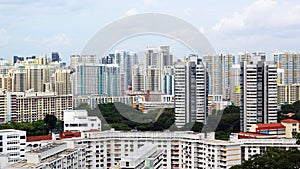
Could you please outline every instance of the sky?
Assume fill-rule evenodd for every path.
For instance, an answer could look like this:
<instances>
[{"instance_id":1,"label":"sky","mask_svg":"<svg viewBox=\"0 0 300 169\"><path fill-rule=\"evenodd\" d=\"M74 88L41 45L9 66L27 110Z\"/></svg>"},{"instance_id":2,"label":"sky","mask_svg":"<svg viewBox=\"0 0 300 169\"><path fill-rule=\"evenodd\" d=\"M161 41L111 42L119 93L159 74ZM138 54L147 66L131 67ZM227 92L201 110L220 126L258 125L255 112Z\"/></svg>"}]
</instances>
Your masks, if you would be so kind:
<instances>
[{"instance_id":1,"label":"sky","mask_svg":"<svg viewBox=\"0 0 300 169\"><path fill-rule=\"evenodd\" d=\"M143 13L157 13L168 14L185 20L193 25L197 28L207 37L214 47L217 52L229 53L248 52L265 52L269 54L276 51L300 51L300 2L296 0L285 1L273 0L228 0L224 1L214 0L162 0L89 0L45 0L41 1L35 0L0 0L0 58L10 59L13 56L29 56L34 55L38 56L49 55L53 52L59 52L62 58L66 60L73 54L79 54L86 43L94 34L106 25L114 21L126 16ZM134 51L141 51L148 46L170 45L171 49L175 56L179 57L186 55L190 52L186 47L173 40L153 35L140 36L124 41L113 49L122 49Z\"/></svg>"}]
</instances>

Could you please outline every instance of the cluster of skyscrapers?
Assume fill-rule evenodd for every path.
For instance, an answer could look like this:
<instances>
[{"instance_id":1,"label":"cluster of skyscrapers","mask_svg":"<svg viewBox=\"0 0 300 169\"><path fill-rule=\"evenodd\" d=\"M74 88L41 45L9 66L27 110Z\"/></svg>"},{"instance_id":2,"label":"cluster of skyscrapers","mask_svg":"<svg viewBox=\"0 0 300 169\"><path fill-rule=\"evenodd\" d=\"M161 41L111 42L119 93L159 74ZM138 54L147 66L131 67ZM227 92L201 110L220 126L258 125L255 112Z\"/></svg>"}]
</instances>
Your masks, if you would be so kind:
<instances>
[{"instance_id":1,"label":"cluster of skyscrapers","mask_svg":"<svg viewBox=\"0 0 300 169\"><path fill-rule=\"evenodd\" d=\"M274 146L284 148L299 148L292 136L292 132L300 132L299 120L286 119L277 124L277 112L280 105L294 102L300 99L300 68L300 53L292 52L275 53L269 61L264 53L254 53L224 54L199 56L192 54L175 61L169 46L147 47L142 54L123 50L118 50L100 59L94 55L71 55L69 68L60 59L58 53L53 53L51 58L43 57L14 57L12 62L4 59L0 60L0 113L0 122L19 121L36 121L44 118L46 114L52 114L61 120L65 120L66 135L75 132L78 137L65 141L36 142L37 147L31 147L32 143L26 141L26 135L25 131L5 130L0 131L0 144L0 153L9 155L6 161L7 168L139 168L147 167L160 168L228 168L238 164L256 154L264 152L271 141ZM207 118L214 108L221 110L227 106L233 104L240 107L240 133L232 134L229 141L214 140L214 133L173 132L169 131L159 132L138 132L101 131L101 121L95 117L88 117L86 111L79 113L71 109L83 103L88 103L92 109L100 103L121 102L132 106L146 112L151 109L164 108L175 108L175 125L180 128L191 122L207 123ZM0 165L4 158L0 155ZM72 136L64 135L65 139ZM53 135L50 139L56 140Z\"/></svg>"},{"instance_id":2,"label":"cluster of skyscrapers","mask_svg":"<svg viewBox=\"0 0 300 169\"><path fill-rule=\"evenodd\" d=\"M48 112L62 118L61 112L56 112L75 107L82 103L88 103L94 109L98 103L121 102L131 105L145 112L151 109L164 108L175 108L176 124L180 128L187 123L196 121L205 123L208 115L212 109L222 109L228 105L233 104L240 107L241 115L241 131L247 131L253 123L275 123L277 118L278 105L295 102L300 99L299 87L300 73L300 67L299 53L295 52L273 53L273 61L267 61L265 53L238 53L238 55L221 53L217 55L210 55L198 56L193 54L175 61L169 46L147 47L142 54L123 50L118 50L100 59L94 55L71 55L69 68L60 59L58 53L52 53L52 58L42 57L14 57L12 62L1 59L0 64L0 79L1 99L5 102L0 111L0 122L6 122L11 120L22 121L32 121L40 119ZM51 107L54 111L45 111L50 104L58 103ZM22 107L32 107L32 111L28 112Z\"/></svg>"}]
</instances>

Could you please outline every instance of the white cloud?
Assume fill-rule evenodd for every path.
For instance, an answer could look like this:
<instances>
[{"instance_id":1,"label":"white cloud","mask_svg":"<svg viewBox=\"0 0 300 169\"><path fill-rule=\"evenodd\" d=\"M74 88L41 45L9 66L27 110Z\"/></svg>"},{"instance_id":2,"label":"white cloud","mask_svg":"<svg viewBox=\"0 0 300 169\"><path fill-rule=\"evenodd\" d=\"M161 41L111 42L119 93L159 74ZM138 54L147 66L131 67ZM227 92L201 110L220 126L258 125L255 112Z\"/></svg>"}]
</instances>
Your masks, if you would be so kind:
<instances>
[{"instance_id":1,"label":"white cloud","mask_svg":"<svg viewBox=\"0 0 300 169\"><path fill-rule=\"evenodd\" d=\"M217 31L223 30L227 31L225 30L237 30L242 28L246 25L245 24L243 16L237 13L235 13L233 17L229 18L224 18L219 21L220 22L216 24L213 28L213 29Z\"/></svg>"},{"instance_id":2,"label":"white cloud","mask_svg":"<svg viewBox=\"0 0 300 169\"><path fill-rule=\"evenodd\" d=\"M1 47L7 44L9 39L8 33L7 32L4 28L0 28L0 47Z\"/></svg>"},{"instance_id":3,"label":"white cloud","mask_svg":"<svg viewBox=\"0 0 300 169\"><path fill-rule=\"evenodd\" d=\"M285 27L289 27L300 24L300 6L295 5L286 1L262 0L257 0L250 5L242 9L239 12L235 12L231 17L227 17L223 18L214 26L213 25L213 30L220 31L228 31L245 30L273 29Z\"/></svg>"},{"instance_id":4,"label":"white cloud","mask_svg":"<svg viewBox=\"0 0 300 169\"><path fill-rule=\"evenodd\" d=\"M58 34L52 37L49 37L42 39L42 44L46 46L47 47L52 48L56 48L67 47L71 45L71 41L70 40L65 33L58 33Z\"/></svg>"},{"instance_id":5,"label":"white cloud","mask_svg":"<svg viewBox=\"0 0 300 169\"><path fill-rule=\"evenodd\" d=\"M126 11L126 15L128 16L137 14L138 13L136 9L134 8L129 9L131 10Z\"/></svg>"}]
</instances>

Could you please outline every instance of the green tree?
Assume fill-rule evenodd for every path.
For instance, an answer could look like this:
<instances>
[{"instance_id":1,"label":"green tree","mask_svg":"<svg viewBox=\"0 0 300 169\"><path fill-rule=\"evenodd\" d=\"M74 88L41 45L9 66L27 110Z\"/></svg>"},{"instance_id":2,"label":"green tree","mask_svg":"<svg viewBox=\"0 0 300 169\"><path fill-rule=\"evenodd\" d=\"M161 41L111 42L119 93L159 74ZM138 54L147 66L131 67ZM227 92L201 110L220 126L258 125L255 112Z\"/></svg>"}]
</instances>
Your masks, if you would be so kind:
<instances>
[{"instance_id":1,"label":"green tree","mask_svg":"<svg viewBox=\"0 0 300 169\"><path fill-rule=\"evenodd\" d=\"M48 132L51 132L52 134L53 129L56 127L57 119L54 115L47 114L44 119L44 122L47 126Z\"/></svg>"},{"instance_id":2,"label":"green tree","mask_svg":"<svg viewBox=\"0 0 300 169\"><path fill-rule=\"evenodd\" d=\"M240 128L240 108L236 106L232 105L227 107L223 110L222 118L221 116L221 118L216 129L215 135L216 139L227 140L232 132L233 133L239 132Z\"/></svg>"},{"instance_id":3,"label":"green tree","mask_svg":"<svg viewBox=\"0 0 300 169\"><path fill-rule=\"evenodd\" d=\"M300 168L300 150L296 149L282 150L284 149L274 148L268 148L264 154L261 154L255 155L248 160L244 161L241 165L239 165L231 167L231 169L280 169L278 168L293 169Z\"/></svg>"}]
</instances>

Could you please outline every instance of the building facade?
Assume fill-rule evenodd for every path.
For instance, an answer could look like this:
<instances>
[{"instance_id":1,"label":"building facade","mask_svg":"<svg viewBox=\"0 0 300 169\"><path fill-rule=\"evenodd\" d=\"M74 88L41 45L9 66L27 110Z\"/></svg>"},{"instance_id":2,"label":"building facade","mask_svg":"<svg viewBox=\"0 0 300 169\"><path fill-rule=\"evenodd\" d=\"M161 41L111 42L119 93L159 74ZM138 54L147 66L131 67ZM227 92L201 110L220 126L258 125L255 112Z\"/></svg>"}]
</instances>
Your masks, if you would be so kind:
<instances>
[{"instance_id":1,"label":"building facade","mask_svg":"<svg viewBox=\"0 0 300 169\"><path fill-rule=\"evenodd\" d=\"M277 103L281 105L286 104L292 104L297 101L300 100L300 84L278 84L278 101Z\"/></svg>"},{"instance_id":2,"label":"building facade","mask_svg":"<svg viewBox=\"0 0 300 169\"><path fill-rule=\"evenodd\" d=\"M190 57L182 61L175 64L175 94L174 99L175 97L175 122L177 127L182 127L186 124L192 122L201 122L205 123L207 116L207 95L208 79L206 69L202 61L195 55L191 55Z\"/></svg>"},{"instance_id":3,"label":"building facade","mask_svg":"<svg viewBox=\"0 0 300 169\"><path fill-rule=\"evenodd\" d=\"M53 142L42 147L26 152L24 160L9 165L3 168L8 169L47 169L51 168L62 169L68 168L69 169L79 169L89 167L88 162L86 159L86 146L82 145L74 145L75 142L67 141L65 142Z\"/></svg>"},{"instance_id":4,"label":"building facade","mask_svg":"<svg viewBox=\"0 0 300 169\"><path fill-rule=\"evenodd\" d=\"M74 80L72 81L73 85L72 84L74 91L73 95L90 95L95 94L93 95L115 96L119 96L121 95L120 74L120 67L116 64L106 64L108 65L100 64L78 64L76 70L76 74L75 72L72 78Z\"/></svg>"},{"instance_id":5,"label":"building facade","mask_svg":"<svg viewBox=\"0 0 300 169\"><path fill-rule=\"evenodd\" d=\"M277 123L277 66L272 62L247 62L245 61L241 63L240 81L241 89L240 87L241 92L240 113L241 111L240 123L241 127L240 128L241 131L248 131L252 124L261 123Z\"/></svg>"},{"instance_id":6,"label":"building facade","mask_svg":"<svg viewBox=\"0 0 300 169\"><path fill-rule=\"evenodd\" d=\"M230 70L230 88L230 100L234 105L239 106L240 106L240 98L241 94L240 89L240 64L233 64Z\"/></svg>"},{"instance_id":7,"label":"building facade","mask_svg":"<svg viewBox=\"0 0 300 169\"><path fill-rule=\"evenodd\" d=\"M65 110L63 111L64 121L64 131L80 132L92 130L97 130L101 131L101 123L100 119L96 116L88 116L88 112L85 110Z\"/></svg>"},{"instance_id":8,"label":"building facade","mask_svg":"<svg viewBox=\"0 0 300 169\"><path fill-rule=\"evenodd\" d=\"M8 160L7 162L10 164L18 161L25 158L26 137L26 131L23 131L11 129L7 129L3 130L0 130L0 154L3 155L7 156Z\"/></svg>"},{"instance_id":9,"label":"building facade","mask_svg":"<svg viewBox=\"0 0 300 169\"><path fill-rule=\"evenodd\" d=\"M79 144L88 144L87 153L87 159L91 164L88 168L105 168L109 169L118 166L123 157L128 156L133 152L135 152L144 145L147 144L155 145L159 149L163 150L163 154L162 169L181 168L183 169L188 168L198 168L202 169L211 168L229 168L234 165L240 164L240 144L226 141L214 140L213 135L206 138L204 137L204 133L182 132L130 132L108 131L104 131L102 132L87 132L83 133L84 139L78 140L73 140Z\"/></svg>"},{"instance_id":10,"label":"building facade","mask_svg":"<svg viewBox=\"0 0 300 169\"><path fill-rule=\"evenodd\" d=\"M283 81L282 83L285 84L295 84L300 83L300 53L296 52L279 52L273 54L274 60L277 65L278 68L284 70Z\"/></svg>"},{"instance_id":11,"label":"building facade","mask_svg":"<svg viewBox=\"0 0 300 169\"><path fill-rule=\"evenodd\" d=\"M1 123L5 123L10 121L25 122L30 122L38 120L42 120L48 114L55 115L59 120L63 120L63 110L69 110L73 108L73 104L72 95L57 95L52 92L10 92L2 91L0 94L0 98L4 104L0 106L0 110L1 114L0 115L0 119Z\"/></svg>"}]
</instances>

